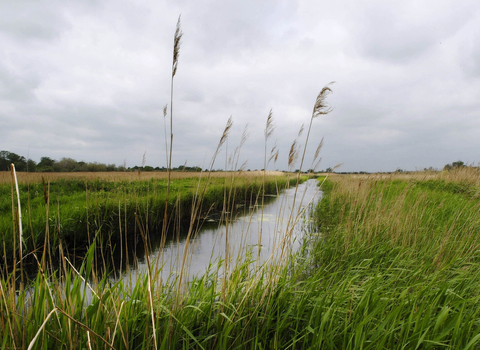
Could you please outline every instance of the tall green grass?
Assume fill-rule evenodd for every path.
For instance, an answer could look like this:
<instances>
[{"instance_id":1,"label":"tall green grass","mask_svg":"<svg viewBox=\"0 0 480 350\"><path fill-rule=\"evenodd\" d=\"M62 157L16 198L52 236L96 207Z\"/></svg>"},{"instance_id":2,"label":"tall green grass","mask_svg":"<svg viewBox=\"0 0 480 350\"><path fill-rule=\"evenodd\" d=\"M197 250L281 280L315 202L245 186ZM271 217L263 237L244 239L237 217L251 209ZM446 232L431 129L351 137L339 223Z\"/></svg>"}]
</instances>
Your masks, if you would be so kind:
<instances>
[{"instance_id":1,"label":"tall green grass","mask_svg":"<svg viewBox=\"0 0 480 350\"><path fill-rule=\"evenodd\" d=\"M127 280L92 279L94 246L78 274L68 267L57 276L38 274L33 289L15 292L10 279L2 279L1 286L0 321L4 347L26 347L31 344L34 349L68 346L73 343L87 348L150 349L156 346L160 349L476 349L480 343L480 252L477 248L478 239L472 230L478 222L478 205L455 186L446 188L443 181L433 182L341 177L325 184L326 193L317 210L319 230L304 240L303 253L290 258L283 264L271 260L252 270L253 255L232 268L227 278L219 279L223 271L221 261L211 266L205 275L193 279L181 293L175 285L175 277L163 284L157 284L159 276L154 267L131 286ZM150 306L149 281L153 283L153 312ZM89 288L82 279L89 281L94 292L86 293Z\"/></svg>"},{"instance_id":2,"label":"tall green grass","mask_svg":"<svg viewBox=\"0 0 480 350\"><path fill-rule=\"evenodd\" d=\"M251 262L256 258L251 257L239 265L233 265L226 276L223 268L224 260L211 267L204 276L193 280L186 288L176 288L177 281L173 275L169 281L161 281L160 270L154 265L131 286L127 278L114 282L106 275L99 278L95 273L95 243L93 243L82 266L77 272L64 257L53 273L39 262L39 272L30 286L19 286L13 274L5 275L0 282L0 334L3 348L43 348L81 346L87 348L143 349L158 348L242 348L249 347L266 348L290 343L280 336L282 329L275 322L283 311L276 311L277 296L283 295L284 285L294 283L294 272L283 268L275 261L270 261L253 271ZM279 333L271 338L270 332ZM286 299L291 294L287 289Z\"/></svg>"},{"instance_id":3,"label":"tall green grass","mask_svg":"<svg viewBox=\"0 0 480 350\"><path fill-rule=\"evenodd\" d=\"M99 180L85 181L68 179L51 182L48 187L40 183L20 185L20 199L22 203L24 235L23 244L27 252L33 252L41 248L45 240L46 224L49 228L49 244L55 248L62 241L65 250L80 256L84 254L96 236L103 243L119 247L123 238L132 241L140 239L135 214L139 215L147 231L155 235L162 229L166 200L167 180L121 181L103 181ZM170 196L175 199L169 204L167 217L172 217L174 209L178 220L188 222L191 217L193 200L199 187L206 187L202 197L202 205L197 216L198 221L214 213L222 211L224 205L225 187L225 178L218 177L201 180L197 175L190 178L177 179L170 184ZM242 203L255 200L263 190L267 194L278 194L278 189L295 183L294 179L287 176L260 177L238 176L231 185L235 192L235 202ZM12 225L12 214L11 185L0 185L0 236L4 245L6 259L0 259L0 264L11 263L13 254L13 235L16 227ZM172 222L166 224L169 229L166 234L171 237L173 233ZM51 251L56 257L59 251ZM33 263L31 254L27 259Z\"/></svg>"},{"instance_id":4,"label":"tall green grass","mask_svg":"<svg viewBox=\"0 0 480 350\"><path fill-rule=\"evenodd\" d=\"M316 341L328 348L357 349L361 348L382 349L460 349L477 348L480 340L479 268L480 246L479 226L480 222L479 205L475 198L478 188L471 182L445 182L439 175L439 179L419 180L403 180L360 177L342 177L330 184L328 193L318 207L319 235L311 251L311 265L307 274L309 281L314 274L318 279L318 295L315 299L323 303L323 311L318 310L318 317L330 318L329 332Z\"/></svg>"}]
</instances>

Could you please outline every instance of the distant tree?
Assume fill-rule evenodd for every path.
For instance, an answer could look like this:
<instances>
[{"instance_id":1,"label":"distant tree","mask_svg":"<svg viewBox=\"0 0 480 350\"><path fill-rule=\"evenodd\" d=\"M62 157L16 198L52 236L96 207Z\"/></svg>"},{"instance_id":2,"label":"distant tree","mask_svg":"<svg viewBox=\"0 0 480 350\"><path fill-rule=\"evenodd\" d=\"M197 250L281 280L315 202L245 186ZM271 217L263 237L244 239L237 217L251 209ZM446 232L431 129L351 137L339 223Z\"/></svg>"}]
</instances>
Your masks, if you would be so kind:
<instances>
[{"instance_id":1,"label":"distant tree","mask_svg":"<svg viewBox=\"0 0 480 350\"><path fill-rule=\"evenodd\" d=\"M27 162L27 171L32 172L36 172L37 163L33 160L32 159L28 159Z\"/></svg>"},{"instance_id":2,"label":"distant tree","mask_svg":"<svg viewBox=\"0 0 480 350\"><path fill-rule=\"evenodd\" d=\"M10 164L14 163L16 171L26 171L27 169L27 163L26 158L15 153L7 151L1 151L0 154L0 171L6 171L10 170Z\"/></svg>"},{"instance_id":3,"label":"distant tree","mask_svg":"<svg viewBox=\"0 0 480 350\"><path fill-rule=\"evenodd\" d=\"M53 172L55 171L54 166L56 162L56 161L52 159L49 157L42 157L37 165L37 171L40 172Z\"/></svg>"},{"instance_id":4,"label":"distant tree","mask_svg":"<svg viewBox=\"0 0 480 350\"><path fill-rule=\"evenodd\" d=\"M453 169L465 167L465 163L464 162L459 160L459 161L454 162L451 164L446 164L443 169L445 171L449 171Z\"/></svg>"},{"instance_id":5,"label":"distant tree","mask_svg":"<svg viewBox=\"0 0 480 350\"><path fill-rule=\"evenodd\" d=\"M86 172L88 171L88 167L87 163L83 161L78 161L73 171L74 172Z\"/></svg>"},{"instance_id":6,"label":"distant tree","mask_svg":"<svg viewBox=\"0 0 480 350\"><path fill-rule=\"evenodd\" d=\"M111 171L116 171L117 169L116 165L114 164L108 164L106 167L106 171L113 172Z\"/></svg>"},{"instance_id":7,"label":"distant tree","mask_svg":"<svg viewBox=\"0 0 480 350\"><path fill-rule=\"evenodd\" d=\"M9 153L11 152L5 151L0 151L0 171L8 171L10 168L10 163L8 159Z\"/></svg>"},{"instance_id":8,"label":"distant tree","mask_svg":"<svg viewBox=\"0 0 480 350\"><path fill-rule=\"evenodd\" d=\"M101 163L94 162L92 163L88 163L87 166L89 172L105 172L106 170L106 165Z\"/></svg>"},{"instance_id":9,"label":"distant tree","mask_svg":"<svg viewBox=\"0 0 480 350\"><path fill-rule=\"evenodd\" d=\"M77 161L71 158L65 158L65 157L60 160L60 161L55 164L54 163L54 168L56 171L63 172L72 172L76 169L77 165Z\"/></svg>"}]
</instances>

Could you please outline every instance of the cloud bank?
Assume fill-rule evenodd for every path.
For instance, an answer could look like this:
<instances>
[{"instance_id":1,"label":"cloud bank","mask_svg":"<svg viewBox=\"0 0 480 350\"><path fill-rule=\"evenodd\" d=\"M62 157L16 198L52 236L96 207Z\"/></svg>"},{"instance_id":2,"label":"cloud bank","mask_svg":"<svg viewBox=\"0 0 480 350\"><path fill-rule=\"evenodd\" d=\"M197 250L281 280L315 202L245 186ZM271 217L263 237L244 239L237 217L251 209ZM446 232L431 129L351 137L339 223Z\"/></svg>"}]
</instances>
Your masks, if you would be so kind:
<instances>
[{"instance_id":1,"label":"cloud bank","mask_svg":"<svg viewBox=\"0 0 480 350\"><path fill-rule=\"evenodd\" d=\"M335 81L329 100L333 113L315 119L305 167L309 167L317 143L325 136L321 169L344 163L340 171L392 171L398 168L413 170L431 166L439 168L458 159L474 164L480 160L477 151L480 147L480 6L476 1L408 1L388 3L381 1L340 1L332 3L313 1L134 1L4 1L0 6L0 148L38 160L43 156L109 163L140 165L145 151L148 165L166 166L163 106L170 103L170 87L173 35L179 13L184 33L174 85L173 118L174 146L173 165L207 166L229 117L233 117L234 125L224 151L232 152L239 143L244 127L248 124L248 138L241 150L241 160L251 169L263 169L265 123L272 108L276 130L268 142L269 150L276 144L280 150L279 160L268 169L288 169L288 152L302 124L308 125L316 95L328 82ZM215 168L226 167L223 159Z\"/></svg>"}]
</instances>

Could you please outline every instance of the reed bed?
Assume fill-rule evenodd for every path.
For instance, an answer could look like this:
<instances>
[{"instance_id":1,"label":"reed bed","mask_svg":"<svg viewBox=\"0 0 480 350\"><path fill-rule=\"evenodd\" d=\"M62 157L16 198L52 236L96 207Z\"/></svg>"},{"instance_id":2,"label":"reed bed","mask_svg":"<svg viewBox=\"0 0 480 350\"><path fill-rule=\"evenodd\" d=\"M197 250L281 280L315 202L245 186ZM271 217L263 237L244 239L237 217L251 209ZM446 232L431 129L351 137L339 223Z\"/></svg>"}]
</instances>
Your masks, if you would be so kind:
<instances>
[{"instance_id":1,"label":"reed bed","mask_svg":"<svg viewBox=\"0 0 480 350\"><path fill-rule=\"evenodd\" d=\"M80 172L42 173L38 173L18 172L18 182L25 185L32 184L39 184L43 182L64 180L93 181L97 180L101 181L116 182L135 182L139 180L152 180L150 179L166 180L168 176L167 172L137 172L130 172ZM264 171L241 171L237 172L223 171L211 172L210 177L215 178L230 178L234 172L236 177L245 178L254 178L263 176ZM202 172L182 172L172 172L171 177L173 180L191 178L198 178L206 174ZM13 182L10 171L0 171L0 185L9 185ZM275 171L266 171L266 176L276 176L285 175L285 172Z\"/></svg>"},{"instance_id":2,"label":"reed bed","mask_svg":"<svg viewBox=\"0 0 480 350\"><path fill-rule=\"evenodd\" d=\"M22 245L28 253L42 248L47 239L52 247L62 244L65 252L78 257L70 259L82 261L84 254L94 239L106 246L124 249L130 244L130 248L136 250L137 243L140 239L140 225L153 240L157 236L173 237L175 233L174 225L175 219L187 226L190 221L201 221L214 217L219 217L225 205L225 187L227 181L235 195L231 205L235 206L241 203L255 202L262 191L270 195L277 194L279 189L296 182L296 176L277 172L273 172L266 176L262 174L247 174L239 173L222 173L222 176L201 177L195 173L183 173L184 177L173 175L170 184L171 197L173 201L167 208L166 197L167 179L154 177L147 180L136 177L126 177L117 179L97 177L61 177L55 181L39 183L35 182L25 183L20 180L20 200L23 204L21 217L17 218L17 210L12 210L12 184L0 185L0 236L2 240L4 256L10 260L0 259L1 264L11 263L18 230L17 221L22 221L23 230ZM194 203L200 188L204 189L199 206ZM165 210L167 214L166 232L162 232ZM27 258L30 263L36 265L32 255ZM49 252L57 257L60 252L56 250ZM197 212L192 220L193 211Z\"/></svg>"},{"instance_id":3,"label":"reed bed","mask_svg":"<svg viewBox=\"0 0 480 350\"><path fill-rule=\"evenodd\" d=\"M137 277L133 285L128 278L113 281L108 275L99 276L96 272L96 252L98 241L94 240L81 267L76 269L66 256L61 256L59 263L49 267L47 256L33 253L38 263L38 272L28 285L17 277L24 272L16 269L2 276L0 283L0 336L2 348L19 348L38 349L58 347L82 348L149 349L193 348L197 349L252 348L283 348L296 343L303 338L303 331L299 333L299 339L292 339L284 334L285 326L290 327L292 320L287 320L289 313L285 311L298 284L299 268L287 267L292 263L287 254L282 261L269 260L262 265L254 264L256 256L248 256L225 270L226 261L213 261L210 269L202 276L182 283L173 273L167 281L162 280L161 273L163 266L148 261L148 271ZM148 239L141 231L145 246L145 251L149 249ZM278 249L288 251L288 244L280 244ZM238 194L238 186L231 186L231 190ZM261 188L255 202L260 202ZM227 201L226 208L231 207L233 202ZM277 324L281 319L283 324Z\"/></svg>"},{"instance_id":4,"label":"reed bed","mask_svg":"<svg viewBox=\"0 0 480 350\"><path fill-rule=\"evenodd\" d=\"M443 178L365 177L336 175L325 181L319 178L325 195L316 210L318 230L305 237L300 253L257 265L253 254L231 267L225 276L224 261L214 261L206 273L185 284L189 287L179 289L177 275L159 284L160 272L154 265L132 285L126 280L113 281L107 277L94 278L94 245L90 249L82 266L77 272L67 264L52 275L40 269L32 288L23 288L10 277L2 279L0 285L0 329L3 348L40 348L63 347L79 344L86 348L143 349L471 349L480 347L480 253L478 188L475 181L447 181Z\"/></svg>"},{"instance_id":5,"label":"reed bed","mask_svg":"<svg viewBox=\"0 0 480 350\"><path fill-rule=\"evenodd\" d=\"M307 281L317 280L317 295L312 300L312 307L316 308L317 327L311 328L322 331L312 336L312 340L319 348L364 349L475 349L480 345L480 267L479 262L480 245L479 184L476 170L466 168L450 173L419 173L412 175L335 176L326 188L328 193L318 206L319 232L310 249L311 265L306 276Z\"/></svg>"}]
</instances>

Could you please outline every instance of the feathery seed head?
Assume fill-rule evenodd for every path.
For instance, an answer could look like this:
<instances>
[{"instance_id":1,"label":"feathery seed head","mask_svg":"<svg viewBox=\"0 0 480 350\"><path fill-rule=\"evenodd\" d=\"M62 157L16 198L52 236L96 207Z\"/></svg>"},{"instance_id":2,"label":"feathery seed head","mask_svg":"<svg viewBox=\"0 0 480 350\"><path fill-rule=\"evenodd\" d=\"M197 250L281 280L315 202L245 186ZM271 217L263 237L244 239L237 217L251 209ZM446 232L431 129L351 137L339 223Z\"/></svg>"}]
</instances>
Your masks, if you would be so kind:
<instances>
[{"instance_id":1,"label":"feathery seed head","mask_svg":"<svg viewBox=\"0 0 480 350\"><path fill-rule=\"evenodd\" d=\"M266 126L264 134L265 134L265 139L268 139L272 134L275 128L275 126L273 123L273 118L272 111L271 109L267 118Z\"/></svg>"},{"instance_id":2,"label":"feathery seed head","mask_svg":"<svg viewBox=\"0 0 480 350\"><path fill-rule=\"evenodd\" d=\"M181 31L180 20L181 16L179 16L176 27L176 29L174 37L174 44L173 57L172 74L172 78L175 76L177 68L178 63L179 53L181 43L181 39L183 35L183 32Z\"/></svg>"},{"instance_id":3,"label":"feathery seed head","mask_svg":"<svg viewBox=\"0 0 480 350\"><path fill-rule=\"evenodd\" d=\"M326 101L326 98L332 91L329 85L333 84L335 82L331 82L322 89L318 95L313 109L312 118L316 118L320 115L325 115L331 112L332 110Z\"/></svg>"},{"instance_id":4,"label":"feathery seed head","mask_svg":"<svg viewBox=\"0 0 480 350\"><path fill-rule=\"evenodd\" d=\"M230 130L233 124L232 116L230 116L230 117L228 120L225 128L219 143L218 148L220 148L225 142L228 136Z\"/></svg>"},{"instance_id":5,"label":"feathery seed head","mask_svg":"<svg viewBox=\"0 0 480 350\"><path fill-rule=\"evenodd\" d=\"M297 140L293 140L295 141L293 142L289 152L288 165L289 168L293 166L298 156L298 147Z\"/></svg>"},{"instance_id":6,"label":"feathery seed head","mask_svg":"<svg viewBox=\"0 0 480 350\"><path fill-rule=\"evenodd\" d=\"M304 124L302 124L297 136L298 139L302 134L304 130Z\"/></svg>"}]
</instances>

